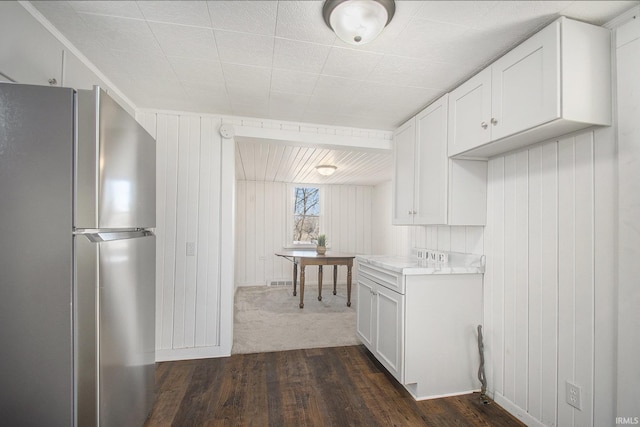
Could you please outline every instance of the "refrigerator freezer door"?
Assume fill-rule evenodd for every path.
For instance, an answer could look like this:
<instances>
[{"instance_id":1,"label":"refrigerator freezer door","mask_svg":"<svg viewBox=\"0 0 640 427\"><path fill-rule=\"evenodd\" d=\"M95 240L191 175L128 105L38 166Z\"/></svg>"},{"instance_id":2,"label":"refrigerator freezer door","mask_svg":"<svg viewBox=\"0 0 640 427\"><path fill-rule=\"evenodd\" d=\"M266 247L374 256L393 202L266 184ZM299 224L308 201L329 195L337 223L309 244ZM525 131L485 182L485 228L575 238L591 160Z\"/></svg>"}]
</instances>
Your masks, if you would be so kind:
<instances>
[{"instance_id":1,"label":"refrigerator freezer door","mask_svg":"<svg viewBox=\"0 0 640 427\"><path fill-rule=\"evenodd\" d=\"M103 236L102 240L99 244L99 278L99 389L100 399L99 418L101 427L142 426L154 402L155 338L155 237L147 232L145 237L111 240Z\"/></svg>"},{"instance_id":2,"label":"refrigerator freezer door","mask_svg":"<svg viewBox=\"0 0 640 427\"><path fill-rule=\"evenodd\" d=\"M72 281L72 204L73 114L74 92L70 89L0 83L0 314L2 318L0 332L0 424L26 426L73 425L72 379L73 356L72 313L73 292Z\"/></svg>"},{"instance_id":3,"label":"refrigerator freezer door","mask_svg":"<svg viewBox=\"0 0 640 427\"><path fill-rule=\"evenodd\" d=\"M76 185L75 224L76 229L116 229L149 228L155 227L155 213L156 147L154 139L119 105L103 91L96 87L93 91L85 90L78 91L78 132L75 185Z\"/></svg>"}]
</instances>

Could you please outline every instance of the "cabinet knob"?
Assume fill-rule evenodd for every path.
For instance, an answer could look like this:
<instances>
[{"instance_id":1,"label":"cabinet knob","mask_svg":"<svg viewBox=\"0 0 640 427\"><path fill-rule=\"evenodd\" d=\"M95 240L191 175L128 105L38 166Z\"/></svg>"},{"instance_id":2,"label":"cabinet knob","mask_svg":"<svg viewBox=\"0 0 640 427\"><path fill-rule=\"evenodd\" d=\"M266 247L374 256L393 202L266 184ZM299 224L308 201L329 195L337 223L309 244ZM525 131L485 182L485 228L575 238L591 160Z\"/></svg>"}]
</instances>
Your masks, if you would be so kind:
<instances>
[{"instance_id":1,"label":"cabinet knob","mask_svg":"<svg viewBox=\"0 0 640 427\"><path fill-rule=\"evenodd\" d=\"M487 129L488 125L487 123L483 121L481 124L481 126L483 129Z\"/></svg>"},{"instance_id":2,"label":"cabinet knob","mask_svg":"<svg viewBox=\"0 0 640 427\"><path fill-rule=\"evenodd\" d=\"M498 120L494 118L491 118L491 124L495 126L498 122Z\"/></svg>"},{"instance_id":3,"label":"cabinet knob","mask_svg":"<svg viewBox=\"0 0 640 427\"><path fill-rule=\"evenodd\" d=\"M48 80L49 85L53 86L57 85L57 80L54 78L52 78Z\"/></svg>"}]
</instances>

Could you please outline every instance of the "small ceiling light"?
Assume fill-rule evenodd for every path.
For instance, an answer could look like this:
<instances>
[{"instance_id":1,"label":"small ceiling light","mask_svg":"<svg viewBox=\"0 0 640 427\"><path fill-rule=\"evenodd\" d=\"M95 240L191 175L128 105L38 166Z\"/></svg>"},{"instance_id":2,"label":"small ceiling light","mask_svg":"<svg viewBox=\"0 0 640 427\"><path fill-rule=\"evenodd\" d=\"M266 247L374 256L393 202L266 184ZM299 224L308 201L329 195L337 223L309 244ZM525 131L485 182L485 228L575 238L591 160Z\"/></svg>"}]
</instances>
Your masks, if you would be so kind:
<instances>
[{"instance_id":1,"label":"small ceiling light","mask_svg":"<svg viewBox=\"0 0 640 427\"><path fill-rule=\"evenodd\" d=\"M395 4L394 0L326 0L323 7L323 16L326 23L336 34L340 39L347 43L354 45L360 45L368 43L377 37L391 20L395 12Z\"/></svg>"},{"instance_id":2,"label":"small ceiling light","mask_svg":"<svg viewBox=\"0 0 640 427\"><path fill-rule=\"evenodd\" d=\"M322 175L325 176L329 176L333 174L336 171L337 167L332 165L318 165L320 166L316 166L316 170Z\"/></svg>"}]
</instances>

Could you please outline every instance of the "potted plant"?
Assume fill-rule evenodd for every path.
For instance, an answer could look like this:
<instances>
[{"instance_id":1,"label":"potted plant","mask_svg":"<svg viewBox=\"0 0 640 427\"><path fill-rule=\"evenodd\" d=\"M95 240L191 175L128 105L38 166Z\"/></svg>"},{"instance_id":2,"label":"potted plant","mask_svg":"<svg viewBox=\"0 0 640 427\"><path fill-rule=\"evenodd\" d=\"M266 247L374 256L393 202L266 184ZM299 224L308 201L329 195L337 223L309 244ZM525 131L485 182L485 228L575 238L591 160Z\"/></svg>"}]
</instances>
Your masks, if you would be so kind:
<instances>
[{"instance_id":1,"label":"potted plant","mask_svg":"<svg viewBox=\"0 0 640 427\"><path fill-rule=\"evenodd\" d=\"M326 235L322 234L319 234L317 238L317 245L316 250L318 254L323 255L326 253Z\"/></svg>"}]
</instances>

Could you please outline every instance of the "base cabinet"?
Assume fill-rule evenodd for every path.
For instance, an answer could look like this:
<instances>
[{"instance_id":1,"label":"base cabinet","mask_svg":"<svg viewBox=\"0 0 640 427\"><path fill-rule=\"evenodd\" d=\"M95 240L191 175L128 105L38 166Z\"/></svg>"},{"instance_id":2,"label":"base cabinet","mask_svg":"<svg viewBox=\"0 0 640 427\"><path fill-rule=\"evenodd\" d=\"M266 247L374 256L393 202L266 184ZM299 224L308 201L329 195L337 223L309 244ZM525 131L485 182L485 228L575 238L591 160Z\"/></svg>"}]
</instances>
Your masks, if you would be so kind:
<instances>
[{"instance_id":1,"label":"base cabinet","mask_svg":"<svg viewBox=\"0 0 640 427\"><path fill-rule=\"evenodd\" d=\"M385 281L366 265L360 264L358 277L357 322L357 336L384 367L418 400L469 393L481 389L477 374L480 360L477 343L477 326L482 323L482 274L458 274L398 275L401 285L399 291L390 289Z\"/></svg>"},{"instance_id":2,"label":"base cabinet","mask_svg":"<svg viewBox=\"0 0 640 427\"><path fill-rule=\"evenodd\" d=\"M360 277L358 281L357 322L357 333L361 340L383 365L398 381L402 382L403 366L404 328L404 312L405 296L372 281L365 277Z\"/></svg>"}]
</instances>

